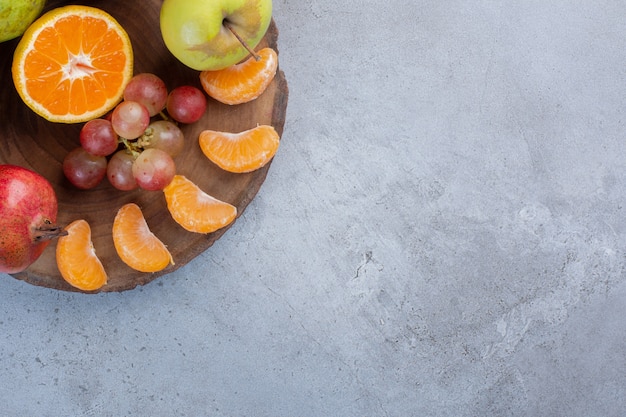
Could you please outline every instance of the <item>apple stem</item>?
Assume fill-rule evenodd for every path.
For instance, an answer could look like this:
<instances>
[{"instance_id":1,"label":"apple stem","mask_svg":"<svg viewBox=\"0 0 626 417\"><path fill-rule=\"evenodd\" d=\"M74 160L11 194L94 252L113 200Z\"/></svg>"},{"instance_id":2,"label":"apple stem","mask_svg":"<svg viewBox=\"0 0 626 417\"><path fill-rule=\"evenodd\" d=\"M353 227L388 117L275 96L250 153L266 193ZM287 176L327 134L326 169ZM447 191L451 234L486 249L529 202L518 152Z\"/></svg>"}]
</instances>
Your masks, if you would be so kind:
<instances>
[{"instance_id":1,"label":"apple stem","mask_svg":"<svg viewBox=\"0 0 626 417\"><path fill-rule=\"evenodd\" d=\"M258 55L254 51L244 40L234 29L229 22L225 21L224 20L224 24L231 32L244 47L255 59L257 61L258 61L262 58Z\"/></svg>"},{"instance_id":2,"label":"apple stem","mask_svg":"<svg viewBox=\"0 0 626 417\"><path fill-rule=\"evenodd\" d=\"M35 235L34 239L37 241L42 241L51 240L68 234L68 232L64 230L60 227L56 225L46 223L44 226L38 227L35 231Z\"/></svg>"}]
</instances>

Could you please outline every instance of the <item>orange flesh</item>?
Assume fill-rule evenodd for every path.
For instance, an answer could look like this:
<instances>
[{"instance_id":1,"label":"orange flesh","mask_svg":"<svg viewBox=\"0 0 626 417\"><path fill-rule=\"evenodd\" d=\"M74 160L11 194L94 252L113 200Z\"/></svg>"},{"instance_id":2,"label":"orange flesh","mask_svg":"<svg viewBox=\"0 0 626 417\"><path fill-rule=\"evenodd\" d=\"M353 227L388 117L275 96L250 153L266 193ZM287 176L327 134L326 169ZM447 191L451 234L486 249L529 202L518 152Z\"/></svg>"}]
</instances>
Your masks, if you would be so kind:
<instances>
[{"instance_id":1,"label":"orange flesh","mask_svg":"<svg viewBox=\"0 0 626 417\"><path fill-rule=\"evenodd\" d=\"M127 35L118 24L107 21L105 17L99 15L100 11L95 8L95 16L85 14L84 10L93 9L85 6L67 6L51 12L61 16L53 16L49 22L44 17L40 31L35 22L32 33L28 32L16 50L14 66L13 70L16 87L27 104L37 112L52 121L71 122L83 121L100 116L119 102L124 87L132 75L132 49ZM61 9L70 9L65 12Z\"/></svg>"},{"instance_id":2,"label":"orange flesh","mask_svg":"<svg viewBox=\"0 0 626 417\"><path fill-rule=\"evenodd\" d=\"M238 133L223 132L208 130L202 131L199 136L199 144L203 153L213 162L221 168L229 172L240 173L251 172L264 166L272 159L277 151L280 142L279 135L271 125L261 125L252 129Z\"/></svg>"},{"instance_id":3,"label":"orange flesh","mask_svg":"<svg viewBox=\"0 0 626 417\"><path fill-rule=\"evenodd\" d=\"M124 263L136 270L143 272L156 272L162 270L170 264L174 264L172 257L166 246L151 232L140 208L135 203L129 203L120 208L115 218L113 226L113 235L114 245L118 254Z\"/></svg>"},{"instance_id":4,"label":"orange flesh","mask_svg":"<svg viewBox=\"0 0 626 417\"><path fill-rule=\"evenodd\" d=\"M91 230L89 224L84 220L76 220L65 228L68 234L59 238L57 243L56 252L56 260L58 268L63 278L71 285L79 289L86 291L91 291L99 289L107 283L107 275L102 264L96 254L91 239Z\"/></svg>"},{"instance_id":5,"label":"orange flesh","mask_svg":"<svg viewBox=\"0 0 626 417\"><path fill-rule=\"evenodd\" d=\"M201 72L200 77L201 84L208 95L221 102L226 104L233 105L245 103L253 100L260 96L271 83L276 73L278 64L278 60L276 52L270 48L264 48L257 52L260 58L258 61L253 57L248 58L246 61L218 71L205 71Z\"/></svg>"},{"instance_id":6,"label":"orange flesh","mask_svg":"<svg viewBox=\"0 0 626 417\"><path fill-rule=\"evenodd\" d=\"M210 233L228 225L236 218L237 212L237 208L229 203L219 200L202 191L199 187L182 175L176 175L169 185L164 189L164 193L168 209L174 220L185 229L191 232L200 233Z\"/></svg>"}]
</instances>

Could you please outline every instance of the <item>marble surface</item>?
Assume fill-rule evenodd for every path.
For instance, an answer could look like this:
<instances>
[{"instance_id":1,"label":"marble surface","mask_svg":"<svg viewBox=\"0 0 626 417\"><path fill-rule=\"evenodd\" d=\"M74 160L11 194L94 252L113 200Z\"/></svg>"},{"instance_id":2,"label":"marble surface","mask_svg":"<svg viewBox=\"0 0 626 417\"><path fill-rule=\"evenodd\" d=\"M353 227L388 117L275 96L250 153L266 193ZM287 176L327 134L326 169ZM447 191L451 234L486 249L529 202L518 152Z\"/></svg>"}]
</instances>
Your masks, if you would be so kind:
<instances>
[{"instance_id":1,"label":"marble surface","mask_svg":"<svg viewBox=\"0 0 626 417\"><path fill-rule=\"evenodd\" d=\"M209 250L184 267L141 288L122 293L94 295L66 293L35 287L4 275L0 282L0 394L3 414L17 416L304 416L621 416L626 404L626 246L626 161L624 149L626 78L625 3L605 1L404 0L345 2L322 0L311 2L275 0L274 16L280 30L280 64L290 85L289 109L282 144L260 193L233 228Z\"/></svg>"}]
</instances>

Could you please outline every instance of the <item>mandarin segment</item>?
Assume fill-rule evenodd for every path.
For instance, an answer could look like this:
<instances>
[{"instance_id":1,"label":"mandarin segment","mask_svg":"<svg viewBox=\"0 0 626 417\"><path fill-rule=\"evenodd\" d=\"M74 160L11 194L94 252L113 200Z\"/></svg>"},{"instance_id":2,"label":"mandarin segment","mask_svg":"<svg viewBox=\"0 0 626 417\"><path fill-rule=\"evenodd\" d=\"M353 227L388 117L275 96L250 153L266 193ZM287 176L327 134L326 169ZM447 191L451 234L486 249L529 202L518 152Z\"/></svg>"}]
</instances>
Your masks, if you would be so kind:
<instances>
[{"instance_id":1,"label":"mandarin segment","mask_svg":"<svg viewBox=\"0 0 626 417\"><path fill-rule=\"evenodd\" d=\"M80 219L72 222L65 229L68 234L59 238L57 242L56 253L56 260L57 266L64 280L74 287L84 291L94 291L99 289L107 283L107 274L101 262L97 256L91 238L91 229L87 221Z\"/></svg>"},{"instance_id":2,"label":"mandarin segment","mask_svg":"<svg viewBox=\"0 0 626 417\"><path fill-rule=\"evenodd\" d=\"M30 26L19 41L13 56L12 73L14 84L22 100L35 112L49 121L67 123L78 123L102 116L110 110L121 100L124 88L133 74L133 51L128 35L119 23L109 14L98 8L79 5L70 5L53 9L43 15Z\"/></svg>"},{"instance_id":3,"label":"mandarin segment","mask_svg":"<svg viewBox=\"0 0 626 417\"><path fill-rule=\"evenodd\" d=\"M162 270L170 264L175 264L169 251L163 242L152 233L139 206L133 203L128 203L121 207L118 211L114 220L112 232L115 249L123 262L130 267L141 272L157 272Z\"/></svg>"},{"instance_id":4,"label":"mandarin segment","mask_svg":"<svg viewBox=\"0 0 626 417\"><path fill-rule=\"evenodd\" d=\"M164 188L164 194L166 201L168 210L175 221L187 231L198 233L210 233L220 229L228 225L233 222L237 215L237 208L229 203L219 200L203 191L194 183L182 175L176 175L169 185Z\"/></svg>"},{"instance_id":5,"label":"mandarin segment","mask_svg":"<svg viewBox=\"0 0 626 417\"><path fill-rule=\"evenodd\" d=\"M274 156L279 146L280 138L275 129L268 125L260 125L256 127L242 132L236 133L207 130L202 131L199 136L199 144L204 155L221 168L227 171L235 173L244 173L253 171L266 165Z\"/></svg>"},{"instance_id":6,"label":"mandarin segment","mask_svg":"<svg viewBox=\"0 0 626 417\"><path fill-rule=\"evenodd\" d=\"M202 71L200 74L200 80L203 88L209 96L225 104L232 105L245 103L253 100L260 96L267 88L271 83L275 76L278 65L278 59L276 51L270 48L266 47L257 52L258 60L254 57L250 57L244 62L216 71Z\"/></svg>"}]
</instances>

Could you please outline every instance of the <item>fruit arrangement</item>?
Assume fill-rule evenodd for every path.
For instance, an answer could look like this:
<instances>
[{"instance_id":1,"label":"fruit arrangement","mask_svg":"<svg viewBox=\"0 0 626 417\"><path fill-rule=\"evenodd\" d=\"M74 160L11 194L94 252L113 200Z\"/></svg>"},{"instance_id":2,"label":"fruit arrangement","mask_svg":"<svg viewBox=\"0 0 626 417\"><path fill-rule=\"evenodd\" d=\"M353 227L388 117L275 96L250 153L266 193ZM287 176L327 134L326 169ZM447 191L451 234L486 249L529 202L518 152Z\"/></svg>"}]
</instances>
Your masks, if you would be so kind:
<instances>
[{"instance_id":1,"label":"fruit arrangement","mask_svg":"<svg viewBox=\"0 0 626 417\"><path fill-rule=\"evenodd\" d=\"M26 269L5 271L32 283L65 290L94 291L119 291L133 288L181 266L213 244L243 211L261 186L278 146L286 109L287 89L283 74L277 70L276 30L271 18L271 2L263 1L260 10L269 11L270 22L258 41L248 32L230 23L230 17L221 21L246 53L234 63L227 63L231 53L225 53L220 68L215 67L216 57L211 60L213 67L193 68L179 58L164 40L163 28L168 19L166 4L192 2L187 0L153 1L139 6L120 1L89 2L89 6L66 6L61 2L50 1L45 14L28 28L21 38L0 45L0 55L16 50L10 69L16 88L14 94L0 93L0 104L5 115L0 117L0 137L8 137L6 149L0 151L0 163L27 166L51 182L59 202L56 235L38 257L32 254ZM72 71L81 71L78 84L61 64L61 80L70 82L53 100L46 101L51 94L37 95L44 81L35 86L29 72L28 50L45 50L49 27L54 27L67 16L88 19L76 41L85 45L92 32L114 39L107 81L90 83L90 71L107 53L95 47L96 54L70 53L78 63ZM114 20L101 30L96 23L99 17ZM228 9L241 25L237 10L244 2L234 2L237 7ZM57 42L72 51L72 41ZM112 87L98 92L94 85ZM5 64L0 69L5 76L9 69ZM98 105L92 105L92 93L96 96ZM168 18L181 22L180 14ZM43 64L39 58L32 67Z\"/></svg>"}]
</instances>

